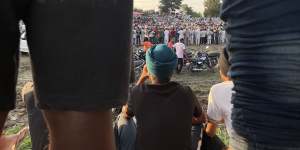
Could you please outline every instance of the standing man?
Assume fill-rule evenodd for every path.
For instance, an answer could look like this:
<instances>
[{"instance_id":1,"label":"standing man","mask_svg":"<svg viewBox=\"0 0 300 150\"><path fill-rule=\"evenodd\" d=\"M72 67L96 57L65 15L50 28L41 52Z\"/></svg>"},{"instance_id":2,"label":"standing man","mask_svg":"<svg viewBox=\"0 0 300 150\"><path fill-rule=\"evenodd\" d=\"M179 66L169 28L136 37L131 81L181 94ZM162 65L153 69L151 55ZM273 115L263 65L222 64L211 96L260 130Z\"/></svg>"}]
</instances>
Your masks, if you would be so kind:
<instances>
[{"instance_id":1,"label":"standing man","mask_svg":"<svg viewBox=\"0 0 300 150\"><path fill-rule=\"evenodd\" d=\"M184 41L187 46L191 44L189 42L190 34L190 29L187 27L184 33Z\"/></svg>"},{"instance_id":2,"label":"standing man","mask_svg":"<svg viewBox=\"0 0 300 150\"><path fill-rule=\"evenodd\" d=\"M207 45L211 45L212 44L212 40L213 32L209 29L207 29Z\"/></svg>"},{"instance_id":3,"label":"standing man","mask_svg":"<svg viewBox=\"0 0 300 150\"><path fill-rule=\"evenodd\" d=\"M200 34L201 40L201 44L206 44L206 32L202 27Z\"/></svg>"},{"instance_id":4,"label":"standing man","mask_svg":"<svg viewBox=\"0 0 300 150\"><path fill-rule=\"evenodd\" d=\"M168 44L169 40L169 33L170 33L167 27L164 32L164 43L167 44Z\"/></svg>"},{"instance_id":5,"label":"standing man","mask_svg":"<svg viewBox=\"0 0 300 150\"><path fill-rule=\"evenodd\" d=\"M283 1L281 0L265 0L261 1L237 0L224 0L221 13L221 17L226 23L226 31L228 39L227 47L229 52L229 58L231 66L229 74L234 84L233 90L236 92L233 96L232 101L233 106L232 113L232 124L236 134L232 134L231 147L235 150L300 150L300 91L300 25L300 1L296 0ZM262 9L252 9L254 8L264 8Z\"/></svg>"},{"instance_id":6,"label":"standing man","mask_svg":"<svg viewBox=\"0 0 300 150\"><path fill-rule=\"evenodd\" d=\"M179 36L178 39L178 41L179 43L182 38L184 41L185 35L185 29L184 31L182 27L178 32Z\"/></svg>"},{"instance_id":7,"label":"standing man","mask_svg":"<svg viewBox=\"0 0 300 150\"><path fill-rule=\"evenodd\" d=\"M2 133L4 124L8 113L15 107L17 75L19 55L19 41L20 35L18 22L22 19L27 27L27 36L32 62L35 90L36 103L42 111L49 129L50 150L115 150L115 146L113 136L111 110L112 107L123 105L128 95L129 70L131 37L133 0L96 0L90 1L74 0L52 1L48 0L28 1L23 1L1 0L0 9L0 47L1 51L0 60L0 133ZM0 145L2 149L10 149L11 139L1 134L0 137ZM117 38L108 38L102 35L118 35ZM117 72L111 68L118 68ZM100 54L103 58L99 59Z\"/></svg>"},{"instance_id":8,"label":"standing man","mask_svg":"<svg viewBox=\"0 0 300 150\"><path fill-rule=\"evenodd\" d=\"M199 27L198 27L196 31L195 32L196 42L196 46L200 46L201 38L201 31Z\"/></svg>"},{"instance_id":9,"label":"standing man","mask_svg":"<svg viewBox=\"0 0 300 150\"><path fill-rule=\"evenodd\" d=\"M137 30L134 28L132 31L132 43L133 45L137 45Z\"/></svg>"},{"instance_id":10,"label":"standing man","mask_svg":"<svg viewBox=\"0 0 300 150\"><path fill-rule=\"evenodd\" d=\"M189 37L189 41L191 45L194 45L194 38L195 32L194 28L191 28Z\"/></svg>"},{"instance_id":11,"label":"standing man","mask_svg":"<svg viewBox=\"0 0 300 150\"><path fill-rule=\"evenodd\" d=\"M184 39L180 39L179 42L178 42L172 46L175 48L177 57L178 59L177 67L176 70L178 74L181 73L183 65L184 65L184 55L186 48L185 44L184 43Z\"/></svg>"},{"instance_id":12,"label":"standing man","mask_svg":"<svg viewBox=\"0 0 300 150\"><path fill-rule=\"evenodd\" d=\"M176 41L176 32L175 28L172 28L171 32L170 33L170 39L172 39Z\"/></svg>"},{"instance_id":13,"label":"standing man","mask_svg":"<svg viewBox=\"0 0 300 150\"><path fill-rule=\"evenodd\" d=\"M141 45L141 30L138 26L136 32L136 45L139 46Z\"/></svg>"}]
</instances>

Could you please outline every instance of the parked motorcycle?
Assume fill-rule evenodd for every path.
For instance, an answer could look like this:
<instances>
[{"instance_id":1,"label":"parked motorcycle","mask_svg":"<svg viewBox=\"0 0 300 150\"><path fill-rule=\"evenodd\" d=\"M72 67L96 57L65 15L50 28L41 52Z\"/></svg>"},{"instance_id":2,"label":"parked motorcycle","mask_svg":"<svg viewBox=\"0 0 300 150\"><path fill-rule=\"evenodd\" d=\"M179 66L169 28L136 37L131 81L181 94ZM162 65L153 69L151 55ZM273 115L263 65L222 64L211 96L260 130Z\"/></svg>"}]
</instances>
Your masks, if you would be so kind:
<instances>
[{"instance_id":1,"label":"parked motorcycle","mask_svg":"<svg viewBox=\"0 0 300 150\"><path fill-rule=\"evenodd\" d=\"M218 60L220 56L220 53L216 51L208 53L208 56L211 64L211 68L213 68L218 65Z\"/></svg>"},{"instance_id":2,"label":"parked motorcycle","mask_svg":"<svg viewBox=\"0 0 300 150\"><path fill-rule=\"evenodd\" d=\"M207 53L206 52L202 52L200 51L198 52L197 52L193 59L191 61L188 67L188 68L191 72L195 72L206 71L210 69L211 69L211 64Z\"/></svg>"},{"instance_id":3,"label":"parked motorcycle","mask_svg":"<svg viewBox=\"0 0 300 150\"><path fill-rule=\"evenodd\" d=\"M139 49L135 51L133 58L134 69L135 75L135 80L139 80L138 79L140 76L144 66L146 64L145 57L146 54L143 49Z\"/></svg>"}]
</instances>

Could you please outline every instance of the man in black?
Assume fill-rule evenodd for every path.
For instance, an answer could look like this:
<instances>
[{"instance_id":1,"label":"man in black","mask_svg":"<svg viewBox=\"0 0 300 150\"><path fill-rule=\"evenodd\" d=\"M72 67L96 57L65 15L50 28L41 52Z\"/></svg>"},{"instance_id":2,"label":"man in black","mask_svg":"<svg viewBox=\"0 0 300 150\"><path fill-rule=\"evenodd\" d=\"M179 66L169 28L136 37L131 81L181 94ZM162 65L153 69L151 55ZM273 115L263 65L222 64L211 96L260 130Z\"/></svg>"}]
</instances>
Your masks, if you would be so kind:
<instances>
[{"instance_id":1,"label":"man in black","mask_svg":"<svg viewBox=\"0 0 300 150\"><path fill-rule=\"evenodd\" d=\"M202 115L202 109L197 99L189 87L184 87L175 82L171 82L170 79L177 63L177 58L175 53L165 45L157 45L147 51L146 61L147 67L145 67L142 75L138 83L138 85L131 90L128 105L128 116L135 116L137 121L137 137L136 146L137 150L191 150L191 137L192 117L193 115L197 117ZM150 83L144 83L146 79L150 79Z\"/></svg>"}]
</instances>

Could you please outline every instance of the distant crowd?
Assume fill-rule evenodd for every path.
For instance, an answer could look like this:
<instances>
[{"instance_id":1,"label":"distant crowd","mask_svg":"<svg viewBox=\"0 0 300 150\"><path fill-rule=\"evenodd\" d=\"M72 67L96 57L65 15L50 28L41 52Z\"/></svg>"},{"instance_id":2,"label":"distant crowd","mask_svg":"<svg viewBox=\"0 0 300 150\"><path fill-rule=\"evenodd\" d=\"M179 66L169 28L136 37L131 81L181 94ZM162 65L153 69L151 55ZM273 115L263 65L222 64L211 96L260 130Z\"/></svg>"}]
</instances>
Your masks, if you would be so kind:
<instances>
[{"instance_id":1,"label":"distant crowd","mask_svg":"<svg viewBox=\"0 0 300 150\"><path fill-rule=\"evenodd\" d=\"M175 43L179 41L180 39L184 39L184 43L187 45L195 45L197 46L207 44L207 45L214 44L225 44L225 32L223 27L224 23L218 18L193 18L189 16L183 15L165 15L153 14L151 15L147 15L135 16L133 23L132 40L134 45L142 45L146 37L154 44L158 44L171 42Z\"/></svg>"}]
</instances>

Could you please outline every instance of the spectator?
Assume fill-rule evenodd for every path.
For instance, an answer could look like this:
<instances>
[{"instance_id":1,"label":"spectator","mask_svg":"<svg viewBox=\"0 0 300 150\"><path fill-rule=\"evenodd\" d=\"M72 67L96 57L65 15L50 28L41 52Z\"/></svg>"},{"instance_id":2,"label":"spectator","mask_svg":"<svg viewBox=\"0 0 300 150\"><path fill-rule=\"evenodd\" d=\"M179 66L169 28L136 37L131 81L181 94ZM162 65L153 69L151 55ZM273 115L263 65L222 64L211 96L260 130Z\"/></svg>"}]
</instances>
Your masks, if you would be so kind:
<instances>
[{"instance_id":1,"label":"spectator","mask_svg":"<svg viewBox=\"0 0 300 150\"><path fill-rule=\"evenodd\" d=\"M229 64L227 59L226 58L224 53L222 53L219 59L219 63L220 75L223 82L215 85L211 88L209 95L208 104L207 117L208 115L208 122L206 130L207 134L211 137L215 136L217 127L220 123L224 123L226 127L229 137L231 137L231 133L233 132L232 126L231 115L231 111L232 107L231 100L233 92L233 83L228 75L229 68Z\"/></svg>"},{"instance_id":2,"label":"spectator","mask_svg":"<svg viewBox=\"0 0 300 150\"><path fill-rule=\"evenodd\" d=\"M176 70L178 74L181 73L184 63L184 56L186 48L186 47L183 42L184 42L184 39L179 39L181 40L177 43L172 46L175 48L175 49L178 60L177 66Z\"/></svg>"},{"instance_id":3,"label":"spectator","mask_svg":"<svg viewBox=\"0 0 300 150\"><path fill-rule=\"evenodd\" d=\"M184 87L175 82L171 82L170 80L177 63L177 58L175 53L165 45L158 45L148 50L146 60L147 67L144 68L141 78L138 83L138 85L131 90L128 105L128 116L135 116L137 120L137 135L136 148L143 150L164 150L168 149L177 150L191 149L191 129L192 125L191 120L195 106L200 109L202 108L189 87ZM144 83L148 78L151 83Z\"/></svg>"},{"instance_id":4,"label":"spectator","mask_svg":"<svg viewBox=\"0 0 300 150\"><path fill-rule=\"evenodd\" d=\"M164 42L166 45L169 41L170 33L168 29L166 28L164 32Z\"/></svg>"},{"instance_id":5,"label":"spectator","mask_svg":"<svg viewBox=\"0 0 300 150\"><path fill-rule=\"evenodd\" d=\"M168 43L168 47L172 49L174 48L173 44L174 46L174 39L170 39Z\"/></svg>"},{"instance_id":6,"label":"spectator","mask_svg":"<svg viewBox=\"0 0 300 150\"><path fill-rule=\"evenodd\" d=\"M144 47L145 48L143 48L146 53L150 47L151 48L153 45L146 36L144 39L144 45L143 43Z\"/></svg>"},{"instance_id":7,"label":"spectator","mask_svg":"<svg viewBox=\"0 0 300 150\"><path fill-rule=\"evenodd\" d=\"M234 150L300 150L300 112L300 64L300 33L299 19L300 17L300 1L294 0L289 1L275 0L252 1L244 0L233 1L231 0L224 0L222 8L221 17L227 23L226 28L227 37L229 37L227 47L229 52L230 68L229 74L231 79L233 80L235 93L232 98L233 109L232 110L232 124L235 132L232 136L230 144ZM264 8L262 9L252 9L254 8ZM284 8L279 11L278 8Z\"/></svg>"}]
</instances>

